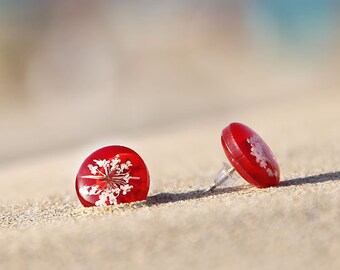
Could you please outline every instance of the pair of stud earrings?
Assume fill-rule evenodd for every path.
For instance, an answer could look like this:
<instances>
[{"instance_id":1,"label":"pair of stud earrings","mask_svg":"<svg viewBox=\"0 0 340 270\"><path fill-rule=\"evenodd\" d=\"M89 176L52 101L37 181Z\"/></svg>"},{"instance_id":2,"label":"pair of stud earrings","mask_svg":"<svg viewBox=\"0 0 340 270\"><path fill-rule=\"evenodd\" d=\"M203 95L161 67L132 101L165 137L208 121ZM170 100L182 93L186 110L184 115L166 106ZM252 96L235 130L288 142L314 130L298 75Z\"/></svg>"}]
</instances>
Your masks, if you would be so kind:
<instances>
[{"instance_id":1,"label":"pair of stud earrings","mask_svg":"<svg viewBox=\"0 0 340 270\"><path fill-rule=\"evenodd\" d=\"M106 205L112 205L142 201L147 198L150 182L148 169L140 156L134 151L128 147L114 145L102 148L96 151L86 158L80 168L76 178L76 192L81 203L86 207ZM222 130L221 141L224 151L232 166L229 170L227 164L225 164L214 180L212 184L205 192L210 192L219 186L228 183L231 179L232 174L236 171L249 183L259 188L264 188L278 185L280 180L280 170L277 162L271 150L258 134L248 127L240 123L232 123Z\"/></svg>"}]
</instances>

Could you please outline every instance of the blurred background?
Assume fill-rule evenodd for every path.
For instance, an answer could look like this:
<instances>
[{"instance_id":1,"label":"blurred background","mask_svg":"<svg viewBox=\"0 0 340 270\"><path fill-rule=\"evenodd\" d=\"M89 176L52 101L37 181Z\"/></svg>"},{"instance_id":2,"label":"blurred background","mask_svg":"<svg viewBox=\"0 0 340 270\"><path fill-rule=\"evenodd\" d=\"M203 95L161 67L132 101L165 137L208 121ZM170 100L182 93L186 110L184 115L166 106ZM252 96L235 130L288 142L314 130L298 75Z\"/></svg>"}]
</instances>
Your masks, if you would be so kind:
<instances>
[{"instance_id":1,"label":"blurred background","mask_svg":"<svg viewBox=\"0 0 340 270\"><path fill-rule=\"evenodd\" d=\"M221 112L242 110L246 107L260 108L270 102L277 102L317 92L328 94L339 89L340 45L340 2L335 0L197 0L145 1L39 0L0 0L0 165L24 158L72 148L112 134L118 137L140 136L153 130L188 123L193 119L212 117Z\"/></svg>"}]
</instances>

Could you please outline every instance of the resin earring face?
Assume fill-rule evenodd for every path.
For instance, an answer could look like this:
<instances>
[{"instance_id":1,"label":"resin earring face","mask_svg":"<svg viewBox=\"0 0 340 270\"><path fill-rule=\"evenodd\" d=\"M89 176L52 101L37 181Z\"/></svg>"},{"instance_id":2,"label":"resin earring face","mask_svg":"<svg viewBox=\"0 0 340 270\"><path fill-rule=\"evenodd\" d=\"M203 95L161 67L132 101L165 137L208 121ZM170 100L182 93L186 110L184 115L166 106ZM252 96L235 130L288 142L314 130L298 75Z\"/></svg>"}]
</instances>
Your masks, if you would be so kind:
<instances>
[{"instance_id":1,"label":"resin earring face","mask_svg":"<svg viewBox=\"0 0 340 270\"><path fill-rule=\"evenodd\" d=\"M96 151L86 158L80 168L76 178L76 190L79 200L85 207L107 205L114 205L124 203L128 203L145 200L149 189L149 174L146 166L143 160L136 152L129 148L122 146L113 145L102 148Z\"/></svg>"},{"instance_id":2,"label":"resin earring face","mask_svg":"<svg viewBox=\"0 0 340 270\"><path fill-rule=\"evenodd\" d=\"M255 186L260 188L264 188L278 185L280 180L280 171L279 166L272 152L268 146L258 134L248 127L240 123L232 123L222 130L221 141L225 154L233 167L229 169L224 166L215 179L213 183L207 191L210 191L221 185L231 179L231 174L236 170L246 181Z\"/></svg>"},{"instance_id":3,"label":"resin earring face","mask_svg":"<svg viewBox=\"0 0 340 270\"><path fill-rule=\"evenodd\" d=\"M280 169L274 155L268 146L258 134L248 127L239 123L232 123L222 131L221 140L224 151L231 164L240 175L249 183L257 187L263 188L278 185L280 178Z\"/></svg>"}]
</instances>

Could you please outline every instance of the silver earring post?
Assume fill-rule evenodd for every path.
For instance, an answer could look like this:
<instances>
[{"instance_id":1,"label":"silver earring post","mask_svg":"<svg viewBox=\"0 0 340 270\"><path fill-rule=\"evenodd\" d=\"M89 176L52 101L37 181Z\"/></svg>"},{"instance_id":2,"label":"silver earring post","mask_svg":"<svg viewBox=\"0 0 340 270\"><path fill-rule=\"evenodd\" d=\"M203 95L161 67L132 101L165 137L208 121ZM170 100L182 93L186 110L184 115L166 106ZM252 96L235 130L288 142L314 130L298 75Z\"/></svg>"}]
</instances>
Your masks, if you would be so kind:
<instances>
[{"instance_id":1,"label":"silver earring post","mask_svg":"<svg viewBox=\"0 0 340 270\"><path fill-rule=\"evenodd\" d=\"M228 182L232 182L234 179L233 180L232 175L235 171L235 167L234 169L233 167L228 169L227 165L225 162L224 165L215 178L213 183L212 184L205 192L210 192L212 191L223 184L225 184Z\"/></svg>"}]
</instances>

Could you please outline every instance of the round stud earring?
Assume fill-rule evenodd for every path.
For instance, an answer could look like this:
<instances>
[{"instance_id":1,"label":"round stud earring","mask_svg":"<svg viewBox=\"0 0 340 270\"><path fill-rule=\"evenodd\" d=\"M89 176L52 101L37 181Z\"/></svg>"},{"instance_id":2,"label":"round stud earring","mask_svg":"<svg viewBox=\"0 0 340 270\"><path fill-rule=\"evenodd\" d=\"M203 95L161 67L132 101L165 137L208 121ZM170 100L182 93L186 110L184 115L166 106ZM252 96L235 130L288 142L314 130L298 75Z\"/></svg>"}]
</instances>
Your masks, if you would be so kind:
<instances>
[{"instance_id":1,"label":"round stud earring","mask_svg":"<svg viewBox=\"0 0 340 270\"><path fill-rule=\"evenodd\" d=\"M128 203L145 200L149 189L149 174L146 165L140 156L134 151L128 147L114 145L105 147L98 150L85 159L80 168L77 175L75 184L77 195L81 203L86 207L106 205L114 205L124 203Z\"/></svg>"},{"instance_id":2,"label":"round stud earring","mask_svg":"<svg viewBox=\"0 0 340 270\"><path fill-rule=\"evenodd\" d=\"M278 185L280 180L280 170L277 162L272 152L268 146L258 134L248 127L240 123L232 123L222 130L221 141L224 151L232 166L229 170L226 163L216 177L210 188L206 190L208 192L213 190L219 186L232 181L232 174L236 171L249 183L259 188L264 188Z\"/></svg>"}]
</instances>

